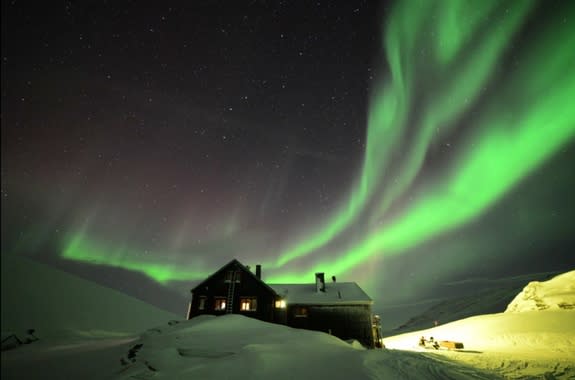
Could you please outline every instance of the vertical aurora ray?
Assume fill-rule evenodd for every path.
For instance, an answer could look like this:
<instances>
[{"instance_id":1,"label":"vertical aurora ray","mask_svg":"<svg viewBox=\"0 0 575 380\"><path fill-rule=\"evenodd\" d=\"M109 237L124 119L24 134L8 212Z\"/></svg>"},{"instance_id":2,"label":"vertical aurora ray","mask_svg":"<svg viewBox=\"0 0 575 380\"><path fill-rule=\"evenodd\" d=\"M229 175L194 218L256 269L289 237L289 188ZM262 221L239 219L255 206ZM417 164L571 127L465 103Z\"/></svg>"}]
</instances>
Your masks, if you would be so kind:
<instances>
[{"instance_id":1,"label":"vertical aurora ray","mask_svg":"<svg viewBox=\"0 0 575 380\"><path fill-rule=\"evenodd\" d=\"M571 101L575 98L575 35L566 22L547 23L547 27L517 59L521 66L503 76L498 72L510 44L534 7L533 1L486 2L474 3L472 10L461 1L435 2L402 2L394 9L386 31L386 55L390 69L389 82L385 82L376 90L370 109L364 165L359 185L352 194L360 194L363 207L371 195L378 203L374 211L367 211L370 221L385 220L383 227L376 227L351 248L333 254L330 261L315 261L316 267L330 268L335 273L344 272L372 257L398 254L465 224L479 217L559 150L575 138L575 111ZM463 120L472 131L458 147L456 161L439 176L426 182L424 189L409 189L421 169L430 146L460 127ZM415 200L392 220L386 220L386 211L406 190L415 190ZM405 152L392 179L384 173L394 148ZM300 277L296 272L276 276L278 281L293 281ZM429 19L434 20L431 32L421 35ZM405 139L407 124L414 130L410 139ZM302 249L297 256L302 257L313 253ZM475 118L465 117L473 108ZM357 205L353 196L348 204ZM420 16L431 11L426 18ZM497 92L485 89L496 88ZM419 32L411 34L407 30Z\"/></svg>"},{"instance_id":2,"label":"vertical aurora ray","mask_svg":"<svg viewBox=\"0 0 575 380\"><path fill-rule=\"evenodd\" d=\"M329 264L333 271L345 271L374 255L391 255L398 254L423 242L470 222L485 212L512 189L564 146L575 141L575 108L572 103L575 98L575 35L566 23L557 23L553 29L540 34L530 50L518 59L523 65L509 75L505 83L501 84L498 94L490 99L475 122L471 122L474 131L460 150L459 157L445 175L429 184L414 202L394 221L371 233L357 245L340 256L336 264Z\"/></svg>"},{"instance_id":3,"label":"vertical aurora ray","mask_svg":"<svg viewBox=\"0 0 575 380\"><path fill-rule=\"evenodd\" d=\"M403 61L413 56L412 50L415 49L418 33L427 12L427 7L432 3L422 2L420 7L415 8L413 13L398 12L397 18L392 18L390 29L399 29L400 42L390 38L386 40L386 46L392 53L388 55L391 69L391 81L383 83L377 87L371 100L372 105L368 117L367 140L362 170L356 185L352 190L348 200L325 224L318 228L308 237L281 253L276 263L269 263L267 267L278 268L293 260L306 255L323 246L336 237L359 216L378 187L387 167L394 149L403 137L409 103L410 84L413 73L406 69L412 65L405 65Z\"/></svg>"},{"instance_id":4,"label":"vertical aurora ray","mask_svg":"<svg viewBox=\"0 0 575 380\"><path fill-rule=\"evenodd\" d=\"M400 2L391 15L384 34L384 46L390 71L389 79L381 83L374 91L368 115L367 142L362 171L347 203L324 227L280 255L277 266L282 266L295 259L310 254L333 239L359 217L372 197L379 199L376 211L371 214L371 222L381 219L390 206L411 184L420 170L430 143L440 138L456 127L455 120L471 107L494 69L504 50L532 6L532 1L511 2L507 10L509 15L495 22L490 33L472 49L465 49L477 31L484 32L492 13L503 8L498 1L488 1L477 3L471 11L460 0L438 2L422 1ZM392 180L388 169L393 155L399 154L403 150L407 150L401 161L393 164L399 168L394 171ZM413 121L414 102L416 98L424 106L423 116ZM408 124L415 124L415 136L407 141L406 131ZM430 21L432 32L428 33Z\"/></svg>"},{"instance_id":5,"label":"vertical aurora ray","mask_svg":"<svg viewBox=\"0 0 575 380\"><path fill-rule=\"evenodd\" d=\"M433 25L432 40L423 40L425 45L433 47L429 53L421 55L425 59L418 69L419 75L416 79L416 86L422 101L422 116L413 122L416 131L412 139L414 143L406 142L403 147L407 152L399 164L400 168L394 181L390 181L382 197L376 213L377 218L381 218L393 202L410 186L422 167L427 152L431 143L441 139L457 126L456 120L470 109L481 94L486 82L496 67L504 50L521 24L532 5L533 1L519 1L510 4L508 16L496 21L489 21L489 15L496 10L498 2L488 1L479 3L473 11L469 12L461 1L444 1L437 12L440 20L447 20ZM484 26L488 21L490 30L481 41L475 44L472 48L464 49L476 30L483 32L479 27ZM399 40L398 31L387 32L391 39ZM420 51L426 51L426 46L421 46Z\"/></svg>"}]
</instances>

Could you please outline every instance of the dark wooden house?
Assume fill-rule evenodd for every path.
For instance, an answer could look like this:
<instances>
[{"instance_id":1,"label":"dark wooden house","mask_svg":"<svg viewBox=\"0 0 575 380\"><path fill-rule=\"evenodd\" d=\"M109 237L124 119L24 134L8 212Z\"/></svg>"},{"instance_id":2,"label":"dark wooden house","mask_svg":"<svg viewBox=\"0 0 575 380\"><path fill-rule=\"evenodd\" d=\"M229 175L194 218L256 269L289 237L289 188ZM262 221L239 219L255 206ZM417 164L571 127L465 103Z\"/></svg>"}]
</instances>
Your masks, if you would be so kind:
<instances>
[{"instance_id":1,"label":"dark wooden house","mask_svg":"<svg viewBox=\"0 0 575 380\"><path fill-rule=\"evenodd\" d=\"M232 313L241 314L269 322L275 322L275 305L279 298L275 291L261 280L261 267L257 265L255 274L238 261L234 259L192 289L192 299L190 303L187 318L189 319L202 314L220 315Z\"/></svg>"},{"instance_id":2,"label":"dark wooden house","mask_svg":"<svg viewBox=\"0 0 575 380\"><path fill-rule=\"evenodd\" d=\"M368 347L378 346L378 341L374 336L372 309L373 300L354 282L336 282L334 277L326 284L323 273L316 273L315 283L305 284L267 284L261 280L261 266L257 265L255 274L238 261L234 259L192 289L192 299L189 305L187 319L204 314L221 315L230 313L241 314L269 322L287 325L293 327L326 332L345 340L355 339Z\"/></svg>"}]
</instances>

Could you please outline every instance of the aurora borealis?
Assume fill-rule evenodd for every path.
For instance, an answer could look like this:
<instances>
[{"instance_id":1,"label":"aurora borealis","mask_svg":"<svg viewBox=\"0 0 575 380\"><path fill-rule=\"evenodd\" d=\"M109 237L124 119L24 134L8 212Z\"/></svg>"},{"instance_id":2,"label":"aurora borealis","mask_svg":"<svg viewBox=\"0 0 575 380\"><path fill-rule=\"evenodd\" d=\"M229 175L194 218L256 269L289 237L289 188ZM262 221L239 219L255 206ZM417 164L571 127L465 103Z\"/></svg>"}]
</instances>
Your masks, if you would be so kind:
<instances>
[{"instance_id":1,"label":"aurora borealis","mask_svg":"<svg viewBox=\"0 0 575 380\"><path fill-rule=\"evenodd\" d=\"M2 123L2 252L29 255L74 272L75 265L86 264L145 276L164 287L184 288L208 275L233 257L249 265L262 264L267 282L309 282L317 270L359 282L376 295L408 277L412 281L389 299L392 303L418 299L447 281L572 267L575 208L570 190L575 186L575 6L567 1L424 1L382 2L354 1L343 4L288 4L281 1L244 2L228 7L218 1L205 1L192 5L156 5L147 9L120 4L85 7L67 4L31 10L27 5L3 4Z\"/></svg>"},{"instance_id":2,"label":"aurora borealis","mask_svg":"<svg viewBox=\"0 0 575 380\"><path fill-rule=\"evenodd\" d=\"M335 266L335 272L343 272L374 255L398 254L420 243L466 223L478 217L548 158L575 138L575 75L565 75L575 68L575 36L564 23L555 28L555 35L546 34L539 41L540 47L521 59L528 63L508 77L509 85L502 84L500 91L507 96L495 96L485 101L484 112L477 111L479 119L468 121L474 131L456 155L457 161L433 185L423 186L425 194L418 194L400 215L383 227L377 226L356 245L348 248ZM446 72L448 76L438 87L434 82L433 99L423 103L422 115L411 122L417 126L411 139L401 144L401 128L409 120L411 91L405 87L417 88L414 78L408 79L402 67L393 67L394 62L400 65L401 57L388 56L395 82L381 90L382 100L376 98L372 106L364 167L356 194L350 201L347 210L359 209L361 204L367 203L366 194L376 194L374 220L381 220L390 204L411 184L420 170L430 145L453 127L458 117L474 104L489 76L501 60L501 54L529 10L529 1L510 3L505 15L491 31L479 30L483 34L475 49L457 62L457 51L465 48L464 39L473 37L473 31L464 30L465 25L451 25L451 31L437 30L435 38L424 45L434 48L424 62L427 67L415 73ZM397 14L391 14L391 25L385 34L388 38L387 50L401 56L401 46L415 46L417 41L401 41L404 31L393 22L397 20L416 20L408 28L418 30L426 22L423 16L430 14L426 9L430 2L400 4L407 9L396 9ZM387 167L392 147L401 147L407 151L396 178L379 193L371 189L386 181L380 178ZM464 20L468 11L460 1L439 3L438 17L446 14L445 26L450 21ZM495 11L492 4L485 2L487 6L471 16L487 19L488 14ZM334 229L348 222L352 210L337 218ZM315 245L303 242L302 254ZM545 100L537 97L546 92ZM560 41L556 36L566 36ZM455 66L449 70L449 62Z\"/></svg>"}]
</instances>

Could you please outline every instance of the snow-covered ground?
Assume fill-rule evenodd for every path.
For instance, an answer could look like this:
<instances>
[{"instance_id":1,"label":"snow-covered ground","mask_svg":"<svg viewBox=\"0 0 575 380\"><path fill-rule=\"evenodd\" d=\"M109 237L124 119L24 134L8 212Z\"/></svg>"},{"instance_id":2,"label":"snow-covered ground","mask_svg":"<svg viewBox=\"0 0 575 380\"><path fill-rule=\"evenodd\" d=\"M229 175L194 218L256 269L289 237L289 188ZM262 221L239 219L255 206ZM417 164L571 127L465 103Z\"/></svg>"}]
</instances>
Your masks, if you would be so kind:
<instances>
[{"instance_id":1,"label":"snow-covered ground","mask_svg":"<svg viewBox=\"0 0 575 380\"><path fill-rule=\"evenodd\" d=\"M472 317L428 330L386 338L387 350L365 350L356 342L345 342L324 333L296 329L263 322L237 315L199 317L189 321L174 321L174 316L116 292L47 267L27 263L12 281L21 281L27 275L32 283L29 287L21 284L16 288L8 281L2 281L2 329L16 329L34 322L40 341L2 352L2 379L241 379L291 379L295 378L366 379L497 379L503 376L545 378L569 378L575 376L573 361L575 349L575 310L563 307L551 308L542 311L512 312ZM422 350L416 345L420 335L463 341L467 347L459 352ZM19 299L28 301L26 307L40 315L44 313L50 318L42 324L41 317L28 318L25 313L4 312L4 306ZM545 294L556 294L549 285L544 283ZM79 299L92 299L96 305L90 306ZM72 301L64 296L67 289L73 294ZM40 273L46 279L38 289ZM60 310L56 316L49 306ZM8 263L17 269L18 261ZM569 289L562 297L569 300ZM73 306L79 301L81 307Z\"/></svg>"},{"instance_id":2,"label":"snow-covered ground","mask_svg":"<svg viewBox=\"0 0 575 380\"><path fill-rule=\"evenodd\" d=\"M220 317L200 317L169 327L150 331L133 345L142 345L136 353L133 363L127 359L123 369L115 374L114 379L148 378L169 379L197 378L202 379L363 379L487 379L495 378L493 374L467 366L433 359L416 353L382 350L366 350L356 342L347 343L325 333L302 330L259 321L238 315L228 315Z\"/></svg>"},{"instance_id":3,"label":"snow-covered ground","mask_svg":"<svg viewBox=\"0 0 575 380\"><path fill-rule=\"evenodd\" d=\"M475 316L429 329L389 337L384 340L387 348L416 351L429 351L418 346L418 341L421 336L438 340L452 340L464 343L465 349L460 351L449 351L445 350L433 351L435 355L469 364L475 367L496 371L509 378L523 378L531 376L538 378L575 378L575 271L571 271L544 282L530 282L509 305L505 313Z\"/></svg>"}]
</instances>

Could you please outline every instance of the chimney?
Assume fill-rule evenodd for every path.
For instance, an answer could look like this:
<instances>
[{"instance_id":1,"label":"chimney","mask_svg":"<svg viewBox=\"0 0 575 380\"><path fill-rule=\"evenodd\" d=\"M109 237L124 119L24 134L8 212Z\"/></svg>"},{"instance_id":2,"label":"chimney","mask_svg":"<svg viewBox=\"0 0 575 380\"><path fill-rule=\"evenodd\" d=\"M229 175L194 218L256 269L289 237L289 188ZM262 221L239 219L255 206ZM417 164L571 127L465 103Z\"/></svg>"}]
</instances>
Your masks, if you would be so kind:
<instances>
[{"instance_id":1,"label":"chimney","mask_svg":"<svg viewBox=\"0 0 575 380\"><path fill-rule=\"evenodd\" d=\"M262 265L258 264L256 266L256 277L261 280L261 266Z\"/></svg>"},{"instance_id":2,"label":"chimney","mask_svg":"<svg viewBox=\"0 0 575 380\"><path fill-rule=\"evenodd\" d=\"M325 292L325 286L324 273L317 273L315 274L316 286L316 291L319 292Z\"/></svg>"}]
</instances>

